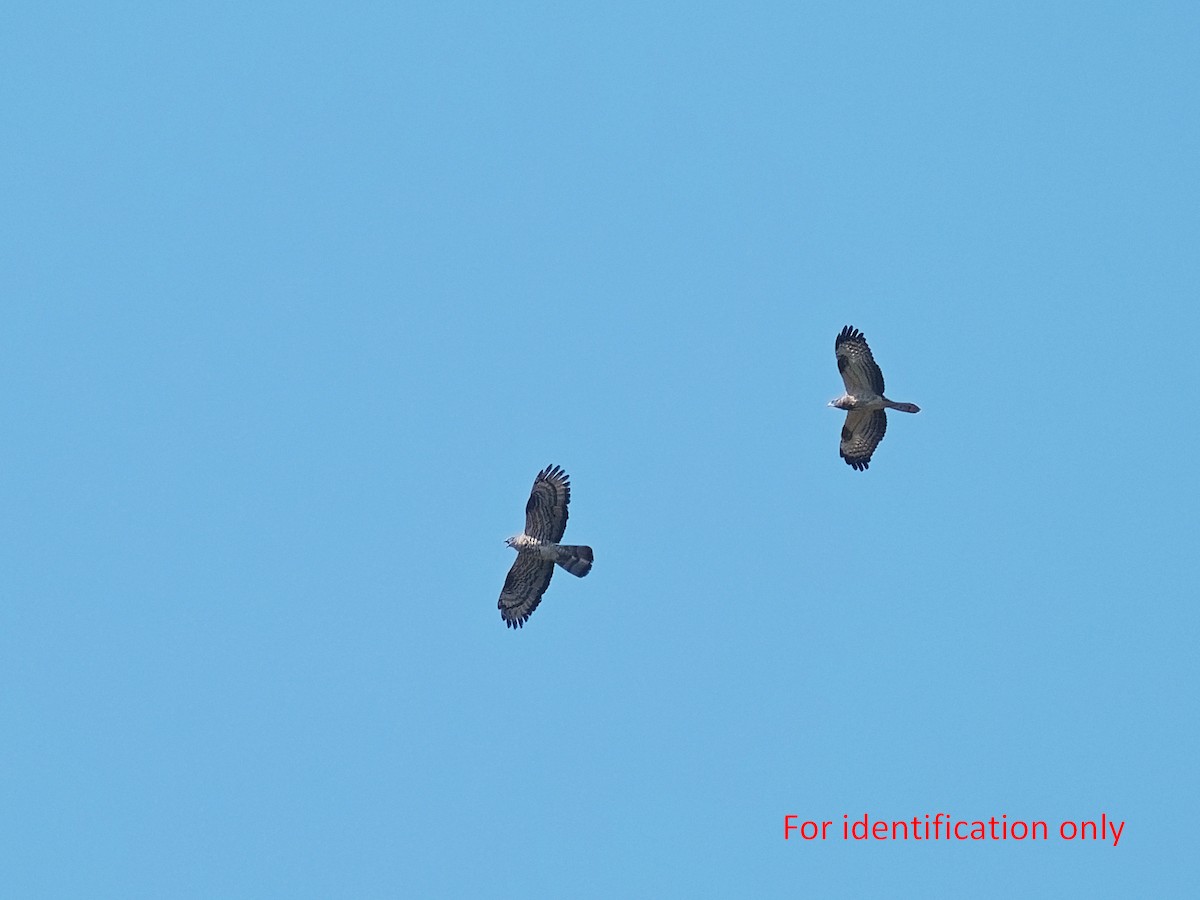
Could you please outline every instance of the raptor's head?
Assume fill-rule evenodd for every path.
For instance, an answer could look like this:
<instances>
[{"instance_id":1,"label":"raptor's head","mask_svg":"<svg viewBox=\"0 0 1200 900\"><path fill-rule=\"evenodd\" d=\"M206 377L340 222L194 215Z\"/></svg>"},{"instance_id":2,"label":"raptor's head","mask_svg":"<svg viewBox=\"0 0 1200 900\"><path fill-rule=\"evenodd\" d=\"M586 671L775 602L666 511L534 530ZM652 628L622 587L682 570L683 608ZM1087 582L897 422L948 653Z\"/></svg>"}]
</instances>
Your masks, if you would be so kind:
<instances>
[{"instance_id":1,"label":"raptor's head","mask_svg":"<svg viewBox=\"0 0 1200 900\"><path fill-rule=\"evenodd\" d=\"M830 401L828 405L830 407L846 410L851 409L853 405L853 400L847 395L843 395Z\"/></svg>"}]
</instances>

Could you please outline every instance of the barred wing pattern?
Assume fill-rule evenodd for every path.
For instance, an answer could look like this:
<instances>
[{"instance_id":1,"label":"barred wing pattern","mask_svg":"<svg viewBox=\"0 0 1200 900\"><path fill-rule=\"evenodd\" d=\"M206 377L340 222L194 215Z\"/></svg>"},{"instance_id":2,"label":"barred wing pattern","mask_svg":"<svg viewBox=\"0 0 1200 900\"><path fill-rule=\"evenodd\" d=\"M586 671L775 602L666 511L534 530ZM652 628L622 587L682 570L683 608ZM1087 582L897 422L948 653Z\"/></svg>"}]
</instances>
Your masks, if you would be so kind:
<instances>
[{"instance_id":1,"label":"barred wing pattern","mask_svg":"<svg viewBox=\"0 0 1200 900\"><path fill-rule=\"evenodd\" d=\"M522 627L539 605L552 577L555 563L548 560L543 560L529 553L519 553L508 574L498 602L502 618L509 627Z\"/></svg>"},{"instance_id":2,"label":"barred wing pattern","mask_svg":"<svg viewBox=\"0 0 1200 900\"><path fill-rule=\"evenodd\" d=\"M886 412L882 409L874 410L852 410L848 412L841 434L840 455L853 469L861 471L868 468L871 456L885 435L887 424Z\"/></svg>"},{"instance_id":3,"label":"barred wing pattern","mask_svg":"<svg viewBox=\"0 0 1200 900\"><path fill-rule=\"evenodd\" d=\"M850 326L845 326L835 340L835 350L839 371L842 376L847 394L857 395L869 391L881 397L884 393L884 380L883 375L873 356L864 336L859 330Z\"/></svg>"},{"instance_id":4,"label":"barred wing pattern","mask_svg":"<svg viewBox=\"0 0 1200 900\"><path fill-rule=\"evenodd\" d=\"M568 477L561 467L553 466L544 469L537 475L526 508L526 519L525 534L543 541L558 543L563 537L568 517L568 506L570 499L570 486Z\"/></svg>"},{"instance_id":5,"label":"barred wing pattern","mask_svg":"<svg viewBox=\"0 0 1200 900\"><path fill-rule=\"evenodd\" d=\"M556 564L580 579L590 573L594 557L591 547L583 545L564 545L560 543L567 523L570 498L570 484L567 474L560 466L547 466L536 476L526 508L525 533L509 539L507 543L518 552L517 558L510 569L498 602L502 618L510 629L522 627L536 609L549 585Z\"/></svg>"}]
</instances>

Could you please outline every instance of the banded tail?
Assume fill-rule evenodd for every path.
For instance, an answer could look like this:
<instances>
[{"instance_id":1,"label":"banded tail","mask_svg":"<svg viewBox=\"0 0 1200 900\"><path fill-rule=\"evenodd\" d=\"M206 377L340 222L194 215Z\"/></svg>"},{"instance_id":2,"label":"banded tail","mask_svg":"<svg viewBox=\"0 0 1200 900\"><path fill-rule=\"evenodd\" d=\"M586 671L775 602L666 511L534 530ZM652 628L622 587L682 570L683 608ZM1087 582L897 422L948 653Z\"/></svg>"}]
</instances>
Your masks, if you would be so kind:
<instances>
[{"instance_id":1,"label":"banded tail","mask_svg":"<svg viewBox=\"0 0 1200 900\"><path fill-rule=\"evenodd\" d=\"M904 402L895 402L890 400L886 402L887 409L888 408L909 413L917 413L921 410L916 404Z\"/></svg>"},{"instance_id":2,"label":"banded tail","mask_svg":"<svg viewBox=\"0 0 1200 900\"><path fill-rule=\"evenodd\" d=\"M579 545L558 545L555 562L570 573L578 577L584 577L590 572L593 562L593 551L591 547Z\"/></svg>"}]
</instances>

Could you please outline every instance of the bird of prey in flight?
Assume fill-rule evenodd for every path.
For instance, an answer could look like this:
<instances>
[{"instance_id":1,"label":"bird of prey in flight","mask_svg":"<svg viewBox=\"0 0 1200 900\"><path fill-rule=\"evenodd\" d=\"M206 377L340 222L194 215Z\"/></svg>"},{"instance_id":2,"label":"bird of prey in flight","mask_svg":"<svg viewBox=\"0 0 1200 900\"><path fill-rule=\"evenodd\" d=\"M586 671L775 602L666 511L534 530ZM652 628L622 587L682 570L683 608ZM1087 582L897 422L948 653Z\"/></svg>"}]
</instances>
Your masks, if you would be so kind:
<instances>
[{"instance_id":1,"label":"bird of prey in flight","mask_svg":"<svg viewBox=\"0 0 1200 900\"><path fill-rule=\"evenodd\" d=\"M586 576L593 565L593 552L590 546L560 544L567 523L570 494L569 477L559 466L548 466L536 476L526 508L525 532L506 539L506 544L517 551L517 557L508 574L498 602L501 617L509 628L522 627L538 606L550 582L556 564L578 577Z\"/></svg>"},{"instance_id":2,"label":"bird of prey in flight","mask_svg":"<svg viewBox=\"0 0 1200 900\"><path fill-rule=\"evenodd\" d=\"M835 353L839 371L845 384L845 394L832 401L828 405L848 411L841 434L840 455L854 470L866 470L874 451L883 438L887 427L886 408L911 413L920 412L919 407L911 403L894 402L884 396L884 377L871 352L864 335L852 326L845 326L835 339Z\"/></svg>"}]
</instances>

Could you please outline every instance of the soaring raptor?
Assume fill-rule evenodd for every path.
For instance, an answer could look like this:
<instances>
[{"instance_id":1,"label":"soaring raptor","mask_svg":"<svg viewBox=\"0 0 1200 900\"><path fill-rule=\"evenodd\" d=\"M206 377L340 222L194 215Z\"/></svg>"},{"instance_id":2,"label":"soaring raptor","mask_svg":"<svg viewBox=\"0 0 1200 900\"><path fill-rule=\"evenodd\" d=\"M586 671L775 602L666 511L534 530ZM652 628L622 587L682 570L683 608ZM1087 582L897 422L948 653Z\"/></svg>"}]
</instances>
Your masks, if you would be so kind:
<instances>
[{"instance_id":1,"label":"soaring raptor","mask_svg":"<svg viewBox=\"0 0 1200 900\"><path fill-rule=\"evenodd\" d=\"M887 425L885 409L893 409L909 413L919 413L919 407L911 403L894 402L884 396L884 378L862 333L851 326L845 326L835 340L835 353L839 370L845 385L846 393L828 404L848 412L841 432L840 455L854 470L866 470L874 450L884 437Z\"/></svg>"},{"instance_id":2,"label":"soaring raptor","mask_svg":"<svg viewBox=\"0 0 1200 900\"><path fill-rule=\"evenodd\" d=\"M536 477L526 507L526 525L523 533L506 539L506 544L516 550L518 555L508 574L498 602L502 618L509 628L522 627L537 607L550 582L556 563L577 577L586 576L593 565L593 552L591 546L559 545L566 527L570 497L569 477L559 466L544 468Z\"/></svg>"}]
</instances>

